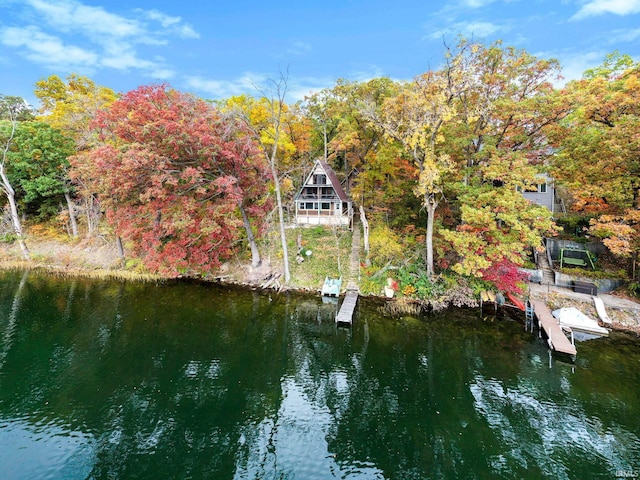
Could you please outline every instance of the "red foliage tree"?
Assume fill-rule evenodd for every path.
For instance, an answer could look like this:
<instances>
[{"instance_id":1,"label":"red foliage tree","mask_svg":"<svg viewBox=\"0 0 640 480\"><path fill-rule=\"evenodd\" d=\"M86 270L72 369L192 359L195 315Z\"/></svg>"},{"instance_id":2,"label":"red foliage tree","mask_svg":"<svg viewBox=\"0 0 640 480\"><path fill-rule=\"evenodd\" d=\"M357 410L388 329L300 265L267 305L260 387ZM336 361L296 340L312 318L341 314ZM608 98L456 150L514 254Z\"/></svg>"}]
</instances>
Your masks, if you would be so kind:
<instances>
[{"instance_id":1,"label":"red foliage tree","mask_svg":"<svg viewBox=\"0 0 640 480\"><path fill-rule=\"evenodd\" d=\"M527 275L519 270L517 265L506 259L482 271L482 278L487 281L493 284L498 290L518 294L522 293L521 283L527 279Z\"/></svg>"},{"instance_id":2,"label":"red foliage tree","mask_svg":"<svg viewBox=\"0 0 640 480\"><path fill-rule=\"evenodd\" d=\"M266 191L266 164L253 143L240 126L222 117L218 111L205 101L169 88L165 85L140 87L126 94L96 117L95 126L101 140L101 145L72 160L78 174L91 176L98 185L102 205L117 234L131 242L135 252L150 270L172 276L194 272L202 273L215 269L232 254L232 245L240 238L243 224L239 211L239 206L255 218L261 219L269 205L263 201Z\"/></svg>"}]
</instances>

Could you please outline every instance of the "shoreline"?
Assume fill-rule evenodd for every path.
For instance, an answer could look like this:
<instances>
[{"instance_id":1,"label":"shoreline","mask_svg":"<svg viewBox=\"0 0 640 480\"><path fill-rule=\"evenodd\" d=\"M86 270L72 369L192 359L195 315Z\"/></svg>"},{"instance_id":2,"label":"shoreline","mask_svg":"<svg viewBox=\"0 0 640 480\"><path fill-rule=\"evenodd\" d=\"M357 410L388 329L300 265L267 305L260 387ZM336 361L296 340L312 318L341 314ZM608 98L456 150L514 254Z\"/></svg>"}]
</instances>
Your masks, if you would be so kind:
<instances>
[{"instance_id":1,"label":"shoreline","mask_svg":"<svg viewBox=\"0 0 640 480\"><path fill-rule=\"evenodd\" d=\"M282 293L288 292L311 295L321 295L321 287L313 288L306 285L283 285L279 283L282 273L267 264L255 269L239 262L225 265L217 275L208 277L196 277L184 276L175 278L127 270L117 265L121 263L113 246L97 241L80 241L74 244L54 240L32 241L32 261L21 260L16 245L0 245L0 269L5 270L27 269L40 271L62 277L81 277L97 279L149 282L191 281ZM594 319L599 320L591 295L574 292L562 287L529 283L525 291L529 296L544 300L553 309L568 306L575 306ZM612 330L631 333L640 337L640 302L609 294L599 294L609 315L613 321ZM428 312L433 303L423 300L404 297L390 299L381 294L362 296L384 303L388 315L419 315ZM475 305L449 305L449 307L461 306L465 308L479 307L480 299L475 299Z\"/></svg>"},{"instance_id":2,"label":"shoreline","mask_svg":"<svg viewBox=\"0 0 640 480\"><path fill-rule=\"evenodd\" d=\"M321 289L313 289L305 286L267 285L246 280L231 279L225 275L207 278L190 277L186 276L173 278L118 269L86 268L37 263L26 261L0 261L0 270L6 271L27 269L65 278L80 277L99 280L166 283L184 281L235 287L267 292L304 294L309 295L321 295ZM586 314L601 323L594 306L591 295L573 292L565 288L531 283L528 286L530 297L544 300L553 309L568 306L576 306ZM598 295L604 301L607 311L614 321L610 327L612 331L636 334L640 339L640 303L610 294ZM363 297L387 304L396 304L403 301L418 305L423 309L429 303L418 299L405 298L388 298L382 295L362 295ZM390 317L401 313L395 311L389 313ZM416 310L404 313L406 314L417 314ZM458 308L474 308L473 306L457 307ZM452 305L448 308L457 308Z\"/></svg>"}]
</instances>

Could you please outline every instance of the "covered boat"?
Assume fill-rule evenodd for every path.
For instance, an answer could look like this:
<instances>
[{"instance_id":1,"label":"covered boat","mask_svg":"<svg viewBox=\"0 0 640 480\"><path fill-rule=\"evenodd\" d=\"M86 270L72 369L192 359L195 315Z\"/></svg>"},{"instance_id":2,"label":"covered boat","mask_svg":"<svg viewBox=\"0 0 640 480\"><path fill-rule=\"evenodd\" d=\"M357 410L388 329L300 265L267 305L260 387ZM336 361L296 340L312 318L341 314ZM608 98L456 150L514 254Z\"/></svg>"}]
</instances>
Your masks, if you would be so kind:
<instances>
[{"instance_id":1,"label":"covered boat","mask_svg":"<svg viewBox=\"0 0 640 480\"><path fill-rule=\"evenodd\" d=\"M332 278L327 276L322 287L321 293L323 297L325 296L338 297L340 294L342 279L340 278Z\"/></svg>"},{"instance_id":2,"label":"covered boat","mask_svg":"<svg viewBox=\"0 0 640 480\"><path fill-rule=\"evenodd\" d=\"M609 334L609 330L601 326L594 320L583 313L578 309L574 307L568 307L555 310L552 313L555 318L557 318L561 327L570 327L575 332L580 332L590 335L601 336L605 336Z\"/></svg>"}]
</instances>

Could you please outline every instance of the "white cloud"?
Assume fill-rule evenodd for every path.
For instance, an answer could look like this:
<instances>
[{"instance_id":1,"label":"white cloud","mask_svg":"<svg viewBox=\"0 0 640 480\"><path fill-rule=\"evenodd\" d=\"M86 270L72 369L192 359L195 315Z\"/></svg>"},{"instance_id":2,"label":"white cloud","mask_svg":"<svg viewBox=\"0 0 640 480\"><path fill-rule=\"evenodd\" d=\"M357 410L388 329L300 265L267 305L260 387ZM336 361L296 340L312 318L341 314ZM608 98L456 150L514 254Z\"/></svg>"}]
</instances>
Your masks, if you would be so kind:
<instances>
[{"instance_id":1,"label":"white cloud","mask_svg":"<svg viewBox=\"0 0 640 480\"><path fill-rule=\"evenodd\" d=\"M591 0L580 8L580 9L572 18L572 20L578 20L593 16L598 16L603 14L610 13L622 16L640 13L640 0Z\"/></svg>"},{"instance_id":2,"label":"white cloud","mask_svg":"<svg viewBox=\"0 0 640 480\"><path fill-rule=\"evenodd\" d=\"M0 43L7 46L22 48L26 57L31 61L51 67L73 68L77 67L92 68L99 64L99 55L95 52L72 45L67 45L60 38L44 33L36 27L31 26L26 28L10 27L0 31Z\"/></svg>"},{"instance_id":3,"label":"white cloud","mask_svg":"<svg viewBox=\"0 0 640 480\"><path fill-rule=\"evenodd\" d=\"M155 79L158 80L168 80L174 77L175 77L176 72L171 69L167 69L159 68L151 71L149 75L150 77Z\"/></svg>"},{"instance_id":4,"label":"white cloud","mask_svg":"<svg viewBox=\"0 0 640 480\"><path fill-rule=\"evenodd\" d=\"M199 38L200 36L190 25L181 23L182 21L181 17L176 17L167 15L157 10L146 11L138 9L136 11L141 13L145 17L151 20L156 21L165 29L168 31L176 34L182 38Z\"/></svg>"},{"instance_id":5,"label":"white cloud","mask_svg":"<svg viewBox=\"0 0 640 480\"><path fill-rule=\"evenodd\" d=\"M265 90L268 78L264 75L251 73L247 73L242 76L234 80L220 80L208 79L197 76L191 76L185 77L186 85L191 89L208 94L213 98L226 98L244 94L255 95L259 95L261 90Z\"/></svg>"},{"instance_id":6,"label":"white cloud","mask_svg":"<svg viewBox=\"0 0 640 480\"><path fill-rule=\"evenodd\" d=\"M470 8L481 8L496 2L498 0L464 0L460 3L465 7Z\"/></svg>"},{"instance_id":7,"label":"white cloud","mask_svg":"<svg viewBox=\"0 0 640 480\"><path fill-rule=\"evenodd\" d=\"M576 52L563 52L552 55L548 55L548 57L554 57L559 60L562 67L562 73L563 79L555 85L559 87L570 81L581 79L584 72L601 64L607 53L606 51L592 51L579 54L574 53Z\"/></svg>"},{"instance_id":8,"label":"white cloud","mask_svg":"<svg viewBox=\"0 0 640 480\"><path fill-rule=\"evenodd\" d=\"M63 32L81 32L88 35L95 36L106 35L110 38L123 38L143 35L144 31L139 22L109 13L100 7L87 6L72 0L28 0L27 4L40 14L43 21Z\"/></svg>"},{"instance_id":9,"label":"white cloud","mask_svg":"<svg viewBox=\"0 0 640 480\"><path fill-rule=\"evenodd\" d=\"M18 53L33 62L58 70L107 68L122 71L136 70L154 78L170 78L174 71L166 65L164 60L156 58L144 58L138 49L142 45L149 46L166 45L172 37L197 38L198 34L179 17L173 17L156 10L135 10L133 16L127 17L112 13L100 7L86 5L76 0L26 0L21 4L24 8L23 17L32 19L32 25L0 29L0 43L17 48Z\"/></svg>"},{"instance_id":10,"label":"white cloud","mask_svg":"<svg viewBox=\"0 0 640 480\"><path fill-rule=\"evenodd\" d=\"M609 32L606 38L607 43L614 45L620 43L625 43L634 42L640 39L640 28L635 29L619 29L613 30Z\"/></svg>"},{"instance_id":11,"label":"white cloud","mask_svg":"<svg viewBox=\"0 0 640 480\"><path fill-rule=\"evenodd\" d=\"M286 51L290 54L297 55L302 55L312 50L312 48L310 44L303 42L296 42Z\"/></svg>"},{"instance_id":12,"label":"white cloud","mask_svg":"<svg viewBox=\"0 0 640 480\"><path fill-rule=\"evenodd\" d=\"M490 36L500 32L504 32L510 30L510 27L503 25L499 25L489 22L457 22L451 24L448 26L431 32L427 34L427 38L434 39L438 39L460 35L462 35L467 38L482 38Z\"/></svg>"},{"instance_id":13,"label":"white cloud","mask_svg":"<svg viewBox=\"0 0 640 480\"><path fill-rule=\"evenodd\" d=\"M196 76L184 77L187 88L200 95L204 94L214 99L222 99L245 94L258 97L265 95L269 96L273 90L274 78L264 74L250 73L245 74L233 80L222 80L208 79ZM305 77L295 79L289 78L287 82L286 102L291 103L299 101L312 94L323 89L332 87L335 83L335 79L326 78Z\"/></svg>"}]
</instances>

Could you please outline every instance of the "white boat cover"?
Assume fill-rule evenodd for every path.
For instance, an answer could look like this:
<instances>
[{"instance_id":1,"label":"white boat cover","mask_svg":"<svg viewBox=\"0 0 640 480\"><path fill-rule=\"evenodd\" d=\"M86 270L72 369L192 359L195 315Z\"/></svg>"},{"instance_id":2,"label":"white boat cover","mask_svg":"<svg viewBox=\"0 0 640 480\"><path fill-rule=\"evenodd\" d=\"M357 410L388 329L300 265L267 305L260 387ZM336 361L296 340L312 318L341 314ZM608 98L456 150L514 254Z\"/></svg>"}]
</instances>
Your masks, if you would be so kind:
<instances>
[{"instance_id":1,"label":"white boat cover","mask_svg":"<svg viewBox=\"0 0 640 480\"><path fill-rule=\"evenodd\" d=\"M609 331L605 328L600 326L597 322L583 313L578 309L574 307L567 307L552 311L553 316L558 319L560 325L570 327L574 330L601 335L608 335Z\"/></svg>"}]
</instances>

